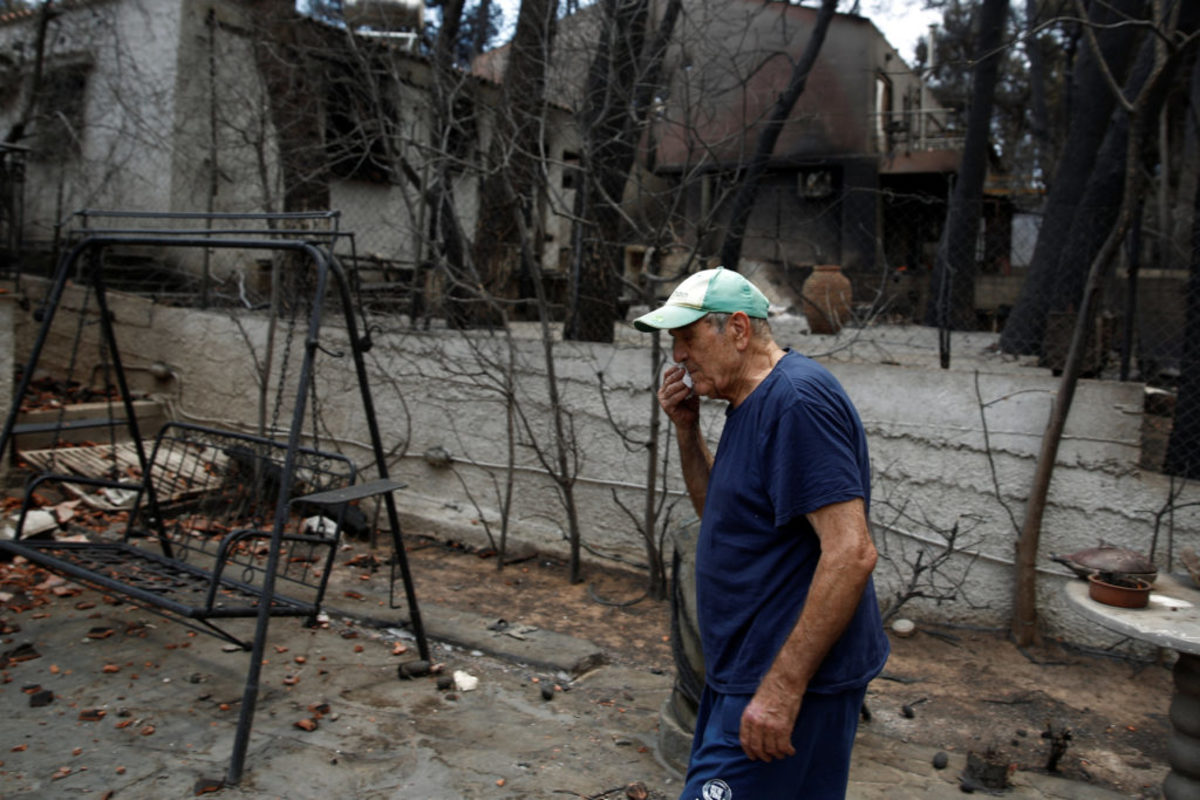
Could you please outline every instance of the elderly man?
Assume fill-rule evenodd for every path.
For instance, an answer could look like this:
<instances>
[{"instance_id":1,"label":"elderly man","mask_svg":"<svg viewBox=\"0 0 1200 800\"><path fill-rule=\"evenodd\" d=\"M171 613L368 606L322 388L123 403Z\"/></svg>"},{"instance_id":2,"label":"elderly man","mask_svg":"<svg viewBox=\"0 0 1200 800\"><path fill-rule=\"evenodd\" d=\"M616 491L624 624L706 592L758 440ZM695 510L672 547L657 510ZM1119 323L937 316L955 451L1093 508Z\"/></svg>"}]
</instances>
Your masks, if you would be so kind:
<instances>
[{"instance_id":1,"label":"elderly man","mask_svg":"<svg viewBox=\"0 0 1200 800\"><path fill-rule=\"evenodd\" d=\"M696 554L697 605L706 676L682 800L759 800L843 798L846 790L851 751L867 683L882 670L888 654L871 576L877 557L867 524L870 470L866 438L856 410L836 379L814 360L776 345L767 322L768 300L739 273L718 267L689 276L661 307L635 320L637 329L669 331L676 365L666 371L657 398L675 426L686 486L702 524ZM699 426L699 395L728 402L724 426L715 456L709 451Z\"/></svg>"}]
</instances>

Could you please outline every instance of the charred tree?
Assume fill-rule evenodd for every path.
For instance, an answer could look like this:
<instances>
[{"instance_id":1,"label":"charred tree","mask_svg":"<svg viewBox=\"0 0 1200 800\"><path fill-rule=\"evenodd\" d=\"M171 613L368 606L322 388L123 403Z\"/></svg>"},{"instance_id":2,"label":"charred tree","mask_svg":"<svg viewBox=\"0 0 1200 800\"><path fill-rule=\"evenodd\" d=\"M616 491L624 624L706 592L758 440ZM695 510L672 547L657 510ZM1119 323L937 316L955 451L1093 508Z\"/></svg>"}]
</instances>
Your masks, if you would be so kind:
<instances>
[{"instance_id":1,"label":"charred tree","mask_svg":"<svg viewBox=\"0 0 1200 800\"><path fill-rule=\"evenodd\" d=\"M1122 109L1112 116L1106 130L1092 170L1072 221L1064 236L1059 232L1064 244L1058 256L1054 292L1045 298L1048 312L1071 312L1078 308L1086 283L1089 265L1116 222L1122 206L1130 125L1129 115ZM1144 37L1125 84L1125 96L1137 96L1155 67L1155 43L1152 37Z\"/></svg>"},{"instance_id":2,"label":"charred tree","mask_svg":"<svg viewBox=\"0 0 1200 800\"><path fill-rule=\"evenodd\" d=\"M1097 34L1100 54L1085 46L1076 63L1071 96L1072 113L1066 141L1058 160L1027 279L1023 282L1018 298L1001 335L1000 348L1008 353L1033 354L1041 352L1047 314L1052 307L1062 305L1061 298L1056 298L1059 286L1059 258L1066 244L1066 234L1078 212L1116 101L1104 74L1106 68L1118 81L1124 78L1136 38L1136 28L1130 24L1101 28ZM1144 0L1117 0L1110 4L1093 4L1089 24L1108 25L1138 14L1145 6ZM1077 305L1079 301L1077 293L1073 301Z\"/></svg>"},{"instance_id":3,"label":"charred tree","mask_svg":"<svg viewBox=\"0 0 1200 800\"><path fill-rule=\"evenodd\" d=\"M1200 477L1200 180L1197 180L1194 196L1190 248L1190 260L1185 299L1186 316L1179 386L1172 431L1169 439L1164 467L1165 472L1187 478ZM1190 95L1193 109L1200 100L1200 58L1192 70ZM1194 113L1190 118L1188 127L1193 138L1200 134Z\"/></svg>"},{"instance_id":4,"label":"charred tree","mask_svg":"<svg viewBox=\"0 0 1200 800\"><path fill-rule=\"evenodd\" d=\"M979 10L978 37L966 136L961 164L947 216L947 223L938 247L932 279L929 307L926 312L926 323L942 330L975 328L974 295L976 266L975 243L978 233L983 186L986 175L993 100L1003 50L1001 46L1008 9L1008 0L985 0ZM948 366L948 352L942 348L942 367Z\"/></svg>"},{"instance_id":5,"label":"charred tree","mask_svg":"<svg viewBox=\"0 0 1200 800\"><path fill-rule=\"evenodd\" d=\"M795 104L804 91L808 77L818 57L837 5L836 0L822 0L813 30L805 49L795 66L787 87L777 100L769 119L759 136L755 150L749 162L739 176L739 187L733 201L730 220L720 255L721 263L730 269L737 270L747 224L757 198L760 183L783 127Z\"/></svg>"},{"instance_id":6,"label":"charred tree","mask_svg":"<svg viewBox=\"0 0 1200 800\"><path fill-rule=\"evenodd\" d=\"M443 6L442 22L433 50L434 79L432 89L432 110L436 131L444 132L439 143L444 154L433 167L435 177L426 197L431 211L428 223L429 239L439 251L447 280L445 290L445 313L448 324L457 328L469 327L473 316L472 311L482 300L478 297L479 281L469 257L470 249L459 223L455 208L454 185L451 164L455 141L461 145L468 141L473 128L468 121L474 114L474 104L469 96L460 96L460 83L455 66L455 46L461 30L464 0L451 0Z\"/></svg>"},{"instance_id":7,"label":"charred tree","mask_svg":"<svg viewBox=\"0 0 1200 800\"><path fill-rule=\"evenodd\" d=\"M581 185L576 194L573 211L577 222L572 232L574 253L571 292L565 338L587 341L612 342L614 322L618 317L619 279L624 267L623 224L620 203L635 160L637 144L644 131L648 112L661 79L663 61L682 7L681 0L670 0L654 35L646 42L650 5L648 1L603 0L603 24L599 45L588 74L581 120L584 143L579 173Z\"/></svg>"},{"instance_id":8,"label":"charred tree","mask_svg":"<svg viewBox=\"0 0 1200 800\"><path fill-rule=\"evenodd\" d=\"M24 138L27 129L37 112L42 92L42 85L45 66L45 53L48 25L59 13L53 3L45 2L40 6L34 44L33 70L29 90L20 114L3 139L6 144L14 144Z\"/></svg>"},{"instance_id":9,"label":"charred tree","mask_svg":"<svg viewBox=\"0 0 1200 800\"><path fill-rule=\"evenodd\" d=\"M557 0L523 0L503 80L501 107L497 111L479 194L480 203L472 256L480 275L482 293L488 298L510 303L520 298L536 296L531 281L540 279L540 272L522 256L540 258L542 237L539 210L543 194L540 165L545 159L542 136L544 120L546 72L551 57L556 29ZM493 302L478 305L474 323L491 327L502 323ZM532 237L532 246L522 247L522 228ZM511 203L516 201L523 225L518 225Z\"/></svg>"},{"instance_id":10,"label":"charred tree","mask_svg":"<svg viewBox=\"0 0 1200 800\"><path fill-rule=\"evenodd\" d=\"M286 0L250 0L249 4L263 30L263 35L254 39L254 57L266 87L271 121L277 135L279 160L283 182L283 211L304 211L328 209L330 201L328 163L322 142L323 120L321 109L324 92L324 76L307 58L310 53L326 51L327 43L319 40L315 27L295 11L295 4Z\"/></svg>"}]
</instances>

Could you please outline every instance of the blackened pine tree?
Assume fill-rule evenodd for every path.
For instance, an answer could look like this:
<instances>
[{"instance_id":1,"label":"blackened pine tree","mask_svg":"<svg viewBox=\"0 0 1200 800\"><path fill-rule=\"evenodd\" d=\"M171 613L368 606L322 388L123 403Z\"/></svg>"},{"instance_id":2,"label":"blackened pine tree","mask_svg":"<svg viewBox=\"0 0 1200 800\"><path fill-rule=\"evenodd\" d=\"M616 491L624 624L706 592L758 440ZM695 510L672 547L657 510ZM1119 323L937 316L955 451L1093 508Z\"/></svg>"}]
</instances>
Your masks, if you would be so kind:
<instances>
[{"instance_id":1,"label":"blackened pine tree","mask_svg":"<svg viewBox=\"0 0 1200 800\"><path fill-rule=\"evenodd\" d=\"M544 194L541 165L544 160L542 129L544 123L546 72L552 56L557 26L557 0L522 0L503 78L501 107L497 110L490 145L486 154L472 254L488 303L478 306L480 313L475 324L493 326L501 324L494 302L514 302L535 295L530 281L540 280L538 265L525 263L522 254L522 228L526 229L536 242L542 238L538 210ZM520 206L513 208L513 197ZM525 249L537 253L537 247Z\"/></svg>"},{"instance_id":2,"label":"blackened pine tree","mask_svg":"<svg viewBox=\"0 0 1200 800\"><path fill-rule=\"evenodd\" d=\"M271 121L277 135L283 188L283 211L306 211L327 209L330 203L328 163L321 133L323 129L323 87L326 76L309 57L315 53L328 51L328 44L319 31L296 12L294 3L287 0L251 0L247 4L262 32L254 41L254 55L267 89Z\"/></svg>"},{"instance_id":3,"label":"blackened pine tree","mask_svg":"<svg viewBox=\"0 0 1200 800\"><path fill-rule=\"evenodd\" d=\"M1001 336L1000 346L1006 353L1033 354L1041 352L1047 314L1052 307L1061 305L1059 259L1066 245L1068 232L1077 213L1084 213L1081 204L1116 101L1104 75L1105 67L1117 81L1123 81L1133 54L1138 29L1134 26L1115 24L1134 16L1143 5L1140 0L1115 0L1111 3L1093 3L1087 24L1102 26L1097 35L1101 58L1089 47L1085 47L1076 63L1071 117L1067 137L1056 168L1044 209L1041 228L1027 276ZM1077 294L1071 302L1078 304Z\"/></svg>"},{"instance_id":4,"label":"blackened pine tree","mask_svg":"<svg viewBox=\"0 0 1200 800\"><path fill-rule=\"evenodd\" d=\"M602 24L597 50L588 72L580 124L583 143L579 173L581 184L574 201L573 251L575 260L565 335L570 340L612 342L614 321L618 318L619 276L624 268L624 250L621 244L623 216L619 205L635 161L636 147L644 132L648 113L661 82L663 62L682 8L681 0L669 0L653 35L648 35L650 4L647 0L601 0Z\"/></svg>"},{"instance_id":5,"label":"blackened pine tree","mask_svg":"<svg viewBox=\"0 0 1200 800\"><path fill-rule=\"evenodd\" d=\"M943 330L974 328L975 243L980 219L980 203L986 173L994 93L999 72L1003 36L1008 7L1007 0L984 0L979 10L979 34L974 67L966 137L957 181L948 211L946 226L937 251L925 323ZM948 367L948 348L942 347L942 367Z\"/></svg>"},{"instance_id":6,"label":"blackened pine tree","mask_svg":"<svg viewBox=\"0 0 1200 800\"><path fill-rule=\"evenodd\" d=\"M738 191L734 197L728 229L721 249L721 263L732 269L737 269L747 224L757 198L760 182L788 116L805 89L808 76L816 62L837 5L836 0L822 0L810 38L803 53L794 68L787 87L777 100L770 117L760 134L753 155L738 176Z\"/></svg>"}]
</instances>

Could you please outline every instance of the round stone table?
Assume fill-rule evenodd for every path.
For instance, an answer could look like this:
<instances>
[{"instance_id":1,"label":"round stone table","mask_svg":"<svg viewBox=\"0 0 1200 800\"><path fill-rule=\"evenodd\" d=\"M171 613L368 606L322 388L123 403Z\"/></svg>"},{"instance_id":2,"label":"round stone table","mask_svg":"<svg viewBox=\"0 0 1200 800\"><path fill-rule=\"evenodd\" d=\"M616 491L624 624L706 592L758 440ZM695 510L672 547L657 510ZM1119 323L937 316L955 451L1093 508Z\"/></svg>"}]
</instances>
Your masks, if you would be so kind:
<instances>
[{"instance_id":1,"label":"round stone table","mask_svg":"<svg viewBox=\"0 0 1200 800\"><path fill-rule=\"evenodd\" d=\"M1070 581L1066 586L1066 596L1073 607L1105 628L1136 639L1177 651L1179 656L1173 670L1174 692L1170 708L1171 735L1168 745L1168 762L1171 769L1162 787L1165 800L1195 800L1200 797L1200 593L1189 578L1160 575L1153 586L1148 606L1141 609L1120 608L1098 603L1089 597L1087 581Z\"/></svg>"}]
</instances>

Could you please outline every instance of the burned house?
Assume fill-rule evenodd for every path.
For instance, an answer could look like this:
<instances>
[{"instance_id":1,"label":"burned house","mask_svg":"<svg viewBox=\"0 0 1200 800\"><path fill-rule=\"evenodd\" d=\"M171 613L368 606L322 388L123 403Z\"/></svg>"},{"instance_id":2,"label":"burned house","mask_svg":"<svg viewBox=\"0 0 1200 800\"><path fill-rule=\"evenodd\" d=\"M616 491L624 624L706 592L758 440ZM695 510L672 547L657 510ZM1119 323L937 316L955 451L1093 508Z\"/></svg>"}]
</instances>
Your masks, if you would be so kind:
<instances>
[{"instance_id":1,"label":"burned house","mask_svg":"<svg viewBox=\"0 0 1200 800\"><path fill-rule=\"evenodd\" d=\"M417 3L387 4L407 11L394 30L379 31L380 20L354 17L355 8L383 4L346 3L347 17L374 27L348 29L341 21L298 14L282 3L273 17L270 5L223 0L71 0L45 8L28 8L0 17L0 73L8 78L0 98L0 128L24 147L19 234L23 271L41 271L59 251L63 232L78 209L117 209L141 212L211 215L333 209L339 213L330 224L356 235L338 256L363 272L363 283L408 286L439 235L427 198L429 185L449 182L459 225L469 230L478 207L476 162L497 105L490 82L458 75L455 125L439 125L433 105L434 70L414 45L422 8ZM166 271L185 289L194 292L196 280L210 280L214 292L236 295L263 286L270 265L235 254L130 256L130 272ZM570 126L555 124L547 146L560 154ZM552 229L545 251L548 266L558 265ZM191 223L204 230L214 224L197 219Z\"/></svg>"},{"instance_id":2,"label":"burned house","mask_svg":"<svg viewBox=\"0 0 1200 800\"><path fill-rule=\"evenodd\" d=\"M908 294L909 312L919 301L919 275L931 267L965 133L955 113L938 104L926 82L931 70L910 67L867 17L835 13L813 70L776 143L751 216L742 249L742 259L767 267L764 277L778 289L777 299L786 303L815 264L838 263L854 282L856 299L870 302L879 291ZM624 277L634 287L648 257L661 261L654 271L666 276L713 260L721 248L741 167L745 166L816 25L817 8L782 2L684 0L638 148L638 158L621 200L627 224ZM558 21L553 69L547 76L549 97L585 118L591 62L609 24L594 4ZM500 81L510 52L504 46L476 60L474 71ZM650 31L663 21L665 2L650 6Z\"/></svg>"},{"instance_id":3,"label":"burned house","mask_svg":"<svg viewBox=\"0 0 1200 800\"><path fill-rule=\"evenodd\" d=\"M910 68L869 19L851 14L835 14L811 74L776 143L746 233L742 257L772 266L777 281L799 287L797 272L815 264L839 263L855 285L856 299L868 301L889 273L930 268L944 213L948 187L959 163L962 132L951 113L936 103L920 71ZM738 166L747 160L816 25L817 8L781 3L737 2L721 3L692 0L674 51L672 81L652 133L653 170L678 179L699 174L687 193L688 217L696 222L689 235L710 253L719 246Z\"/></svg>"},{"instance_id":4,"label":"burned house","mask_svg":"<svg viewBox=\"0 0 1200 800\"><path fill-rule=\"evenodd\" d=\"M336 208L339 229L354 232L354 247L338 255L363 272L362 286L380 287L377 308L410 309L386 303L413 288L434 291L421 267L443 258L445 209L429 202L432 190L448 191L458 229L475 236L486 148L500 102L505 48L499 48L448 87L408 36L353 35L328 21L292 14L282 22L264 16L263 5L222 0L75 0L57 5L45 21L44 79L33 88L41 12L31 8L0 19L0 68L14 78L0 100L0 126L22 130L21 218L16 225L28 269L33 252L52 257L73 211L84 208L211 214ZM961 129L868 18L836 14L806 88L778 139L747 230L742 257L771 267L772 283L795 289L813 264L840 263L863 302L930 266L958 159ZM626 278L636 278L648 251L711 259L719 247L737 175L814 27L816 9L788 3L686 1L624 199L631 226L624 234ZM554 69L549 72L543 195L532 198L542 270L553 302L563 302L575 253L572 235L580 171L579 91L595 48L596 5L561 21ZM266 286L269 264L221 253L161 264L185 290L201 279L231 297ZM433 95L450 92L449 119L440 118ZM155 262L129 256L131 273L145 272ZM916 283L897 292L916 306Z\"/></svg>"}]
</instances>

